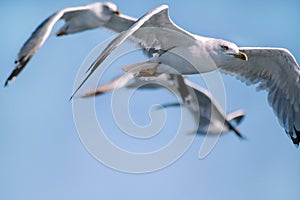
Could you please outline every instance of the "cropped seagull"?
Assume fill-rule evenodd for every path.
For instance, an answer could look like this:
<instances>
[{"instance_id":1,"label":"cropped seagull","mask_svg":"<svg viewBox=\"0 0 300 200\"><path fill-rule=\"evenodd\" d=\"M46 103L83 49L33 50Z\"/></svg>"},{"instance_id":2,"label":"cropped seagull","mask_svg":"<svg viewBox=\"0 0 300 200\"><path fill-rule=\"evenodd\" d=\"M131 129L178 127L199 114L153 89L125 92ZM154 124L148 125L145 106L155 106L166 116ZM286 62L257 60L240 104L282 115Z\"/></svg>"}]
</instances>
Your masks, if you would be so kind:
<instances>
[{"instance_id":1,"label":"cropped seagull","mask_svg":"<svg viewBox=\"0 0 300 200\"><path fill-rule=\"evenodd\" d=\"M164 5L151 11L140 19L126 31L121 34L107 46L91 66L89 73L82 83L73 94L75 94L82 85L97 68L111 53L116 48L129 37L138 43L148 51L149 55L155 55L147 61L130 65L123 68L126 72L136 70L136 76L156 76L169 69L174 69L175 73L187 74L191 74L218 69L222 72L229 73L249 84L258 84L258 89L265 89L268 93L268 101L279 121L281 125L296 146L298 147L300 142L300 73L299 66L293 55L287 49L279 48L257 47L238 47L234 44L226 41L211 38L207 38L191 34L181 29L170 20L168 13L168 7Z\"/></svg>"},{"instance_id":2,"label":"cropped seagull","mask_svg":"<svg viewBox=\"0 0 300 200\"><path fill-rule=\"evenodd\" d=\"M101 2L94 3L83 6L65 8L55 13L50 16L40 24L21 48L15 61L16 67L7 79L5 83L5 86L18 75L37 51L44 43L49 36L56 22L60 20L64 20L65 24L57 31L56 35L59 36L81 32L87 30L94 29L99 27L103 27L116 32L120 32L129 28L135 21L135 19L125 15L120 14L115 4L108 2L101 3Z\"/></svg>"},{"instance_id":3,"label":"cropped seagull","mask_svg":"<svg viewBox=\"0 0 300 200\"><path fill-rule=\"evenodd\" d=\"M242 118L244 118L245 114L243 110L238 110L227 115L225 113L221 107L213 98L211 93L205 89L187 80L186 81L182 75L162 74L150 80L137 78L133 73L126 73L109 82L87 91L82 97L88 97L97 95L101 95L114 90L125 87L127 88L148 89L166 88L180 95L182 103L166 104L162 107L178 106L182 105L187 107L198 123L198 129L192 132L196 133L213 135L225 133L232 130L236 135L242 139L245 139L235 127L234 127L232 122L240 123ZM192 95L193 91L195 95Z\"/></svg>"}]
</instances>

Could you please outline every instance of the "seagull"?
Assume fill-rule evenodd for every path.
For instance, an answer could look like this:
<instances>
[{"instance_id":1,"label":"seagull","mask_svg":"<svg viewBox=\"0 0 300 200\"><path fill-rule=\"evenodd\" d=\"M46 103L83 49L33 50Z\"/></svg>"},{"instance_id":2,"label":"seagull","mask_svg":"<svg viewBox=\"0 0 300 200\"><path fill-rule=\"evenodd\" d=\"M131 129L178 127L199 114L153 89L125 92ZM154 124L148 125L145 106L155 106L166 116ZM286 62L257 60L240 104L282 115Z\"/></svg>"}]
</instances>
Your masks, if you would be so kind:
<instances>
[{"instance_id":1,"label":"seagull","mask_svg":"<svg viewBox=\"0 0 300 200\"><path fill-rule=\"evenodd\" d=\"M88 97L105 94L106 93L120 88L143 89L152 89L165 88L174 92L181 97L182 103L165 104L163 107L179 106L182 105L188 108L198 123L198 129L192 132L195 133L213 135L221 134L232 131L240 138L245 139L234 126L232 122L239 124L246 114L243 110L238 110L227 115L225 113L219 104L214 99L211 93L205 89L186 79L181 75L167 74L161 74L154 78L149 80L147 79L141 79L134 76L134 73L126 73L110 81L95 88L89 90L81 97ZM192 95L193 91L195 95Z\"/></svg>"},{"instance_id":2,"label":"seagull","mask_svg":"<svg viewBox=\"0 0 300 200\"><path fill-rule=\"evenodd\" d=\"M241 60L246 61L248 56L244 53L239 51L237 45L228 41L196 35L188 32L179 27L170 20L168 5L162 5L150 11L137 20L128 30L122 32L113 40L107 46L96 59L88 69L88 74L82 82L73 93L70 99L71 100L76 93L107 57L128 38L140 45L140 46L151 58L147 61L128 65L127 68L122 68L126 71L130 71L137 70L137 76L156 76L162 73L183 74L197 74L212 71L218 69L213 59L211 54L215 54L224 59L237 60Z\"/></svg>"},{"instance_id":3,"label":"seagull","mask_svg":"<svg viewBox=\"0 0 300 200\"><path fill-rule=\"evenodd\" d=\"M101 27L111 30L115 32L121 32L127 29L134 23L136 19L125 15L120 14L118 10L116 5L110 2L97 2L82 6L65 8L55 13L50 16L39 25L29 38L24 44L20 50L15 61L16 67L7 79L5 83L5 86L17 76L22 70L37 51L44 43L49 36L56 22L64 19L65 23L56 33L57 36L61 36L75 33L93 29Z\"/></svg>"},{"instance_id":4,"label":"seagull","mask_svg":"<svg viewBox=\"0 0 300 200\"><path fill-rule=\"evenodd\" d=\"M247 84L258 84L258 90L266 90L268 93L268 101L279 121L279 122L297 148L300 142L300 72L298 63L289 50L282 48L258 47L238 47L233 43L223 40L199 36L187 32L179 27L171 21L168 12L168 6L162 5L149 12L142 17L126 31L119 34L100 54L90 67L89 72L84 80L74 92L72 97L92 74L111 53L115 49L120 45L128 38L136 42L144 48L150 58L148 61L128 65L122 69L126 71L132 71L136 70L136 77L151 76L156 76L164 72L171 73L177 73L185 75L205 72L217 69L224 73L230 74L241 80Z\"/></svg>"}]
</instances>

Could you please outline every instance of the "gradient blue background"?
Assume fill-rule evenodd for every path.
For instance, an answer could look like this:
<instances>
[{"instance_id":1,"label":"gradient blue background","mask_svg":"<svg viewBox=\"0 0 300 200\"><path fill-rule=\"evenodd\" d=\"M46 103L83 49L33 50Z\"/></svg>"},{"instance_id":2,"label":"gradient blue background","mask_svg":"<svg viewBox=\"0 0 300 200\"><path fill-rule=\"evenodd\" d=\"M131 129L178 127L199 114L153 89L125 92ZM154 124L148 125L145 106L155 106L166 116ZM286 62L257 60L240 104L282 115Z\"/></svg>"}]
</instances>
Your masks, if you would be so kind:
<instances>
[{"instance_id":1,"label":"gradient blue background","mask_svg":"<svg viewBox=\"0 0 300 200\"><path fill-rule=\"evenodd\" d=\"M137 175L119 172L102 165L89 154L81 143L76 131L72 114L72 105L68 100L72 92L74 81L78 68L90 50L100 42L110 37L112 33L99 29L65 37L56 38L52 35L13 84L6 88L0 88L0 122L0 199L158 199L281 199L298 200L300 196L299 184L300 174L300 151L296 149L279 124L267 102L265 92L256 92L254 86L248 87L232 77L223 75L227 98L227 111L242 108L247 112L246 119L238 129L249 139L243 143L232 134L222 137L209 156L202 160L198 160L198 153L203 137L197 137L189 150L177 161L169 167L153 173ZM230 40L241 46L263 46L288 48L300 62L299 27L300 11L300 2L295 0L281 1L253 1L249 2L236 0L226 1L136 1L115 1L122 13L136 17L161 4L169 4L171 17L176 24L193 33ZM0 42L1 68L0 79L3 84L13 67L13 62L21 46L37 26L47 17L55 11L65 7L74 6L90 3L89 1L21 1L12 0L0 3L0 15L1 33ZM173 100L166 91L157 93L159 102L169 102ZM139 109L138 115L147 115L142 111L144 101L138 101L131 107ZM110 102L109 95L97 99L98 104ZM121 72L116 66L115 74L108 75L107 80ZM143 123L147 123L147 118L135 117ZM103 115L109 115L110 109L103 109ZM124 65L133 62L129 58ZM103 119L110 123L110 117ZM144 94L153 97L155 93L148 94ZM131 145L129 137L127 145Z\"/></svg>"}]
</instances>

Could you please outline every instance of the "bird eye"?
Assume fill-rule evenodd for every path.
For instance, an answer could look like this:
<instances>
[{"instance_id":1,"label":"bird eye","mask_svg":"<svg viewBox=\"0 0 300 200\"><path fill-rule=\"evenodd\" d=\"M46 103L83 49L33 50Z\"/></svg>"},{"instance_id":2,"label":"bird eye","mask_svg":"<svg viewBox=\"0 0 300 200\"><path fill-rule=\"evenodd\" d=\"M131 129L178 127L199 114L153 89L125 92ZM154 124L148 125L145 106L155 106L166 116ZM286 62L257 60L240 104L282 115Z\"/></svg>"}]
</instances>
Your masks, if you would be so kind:
<instances>
[{"instance_id":1,"label":"bird eye","mask_svg":"<svg viewBox=\"0 0 300 200\"><path fill-rule=\"evenodd\" d=\"M110 9L108 5L103 5L103 8L109 10Z\"/></svg>"},{"instance_id":2,"label":"bird eye","mask_svg":"<svg viewBox=\"0 0 300 200\"><path fill-rule=\"evenodd\" d=\"M219 46L224 50L226 51L229 50L229 47L225 45L223 45Z\"/></svg>"}]
</instances>

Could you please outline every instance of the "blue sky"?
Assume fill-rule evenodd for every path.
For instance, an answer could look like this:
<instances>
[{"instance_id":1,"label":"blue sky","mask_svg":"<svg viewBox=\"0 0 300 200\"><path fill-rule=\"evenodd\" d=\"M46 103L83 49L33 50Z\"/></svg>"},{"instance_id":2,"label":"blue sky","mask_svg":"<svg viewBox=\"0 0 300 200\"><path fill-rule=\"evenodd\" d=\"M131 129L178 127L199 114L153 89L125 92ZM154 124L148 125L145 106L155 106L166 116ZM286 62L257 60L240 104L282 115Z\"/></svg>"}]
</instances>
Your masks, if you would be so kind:
<instances>
[{"instance_id":1,"label":"blue sky","mask_svg":"<svg viewBox=\"0 0 300 200\"><path fill-rule=\"evenodd\" d=\"M98 162L85 148L81 142L73 119L72 106L68 101L71 94L78 69L85 58L96 45L110 37L112 33L99 29L65 37L57 38L52 35L13 84L6 88L0 88L1 107L0 148L0 199L118 199L122 198L129 199L200 199L299 199L300 153L294 146L279 124L267 102L266 92L256 92L254 86L246 86L234 78L226 75L222 76L226 90L227 112L242 108L247 114L239 129L247 137L247 141L240 141L234 134L230 133L220 139L211 153L204 159L198 159L199 149L203 141L203 137L197 137L189 149L173 164L159 171L139 175L120 172L112 169ZM288 48L294 55L300 61L300 48L299 41L300 29L298 21L300 5L299 1L225 1L173 1L115 1L121 12L136 17L161 4L169 4L171 19L181 27L193 33L229 40L241 46L263 46ZM0 20L2 27L0 42L1 68L0 79L3 83L13 68L13 62L19 49L35 28L47 17L55 11L65 7L91 3L87 1L34 1L18 2L14 0L0 3ZM111 138L116 144L139 151L163 145L171 138L167 134L147 144L122 134L112 121L110 106L110 94L96 99L96 106L99 118L103 119ZM164 103L174 101L174 97L165 91L151 92L136 93L136 99L130 107L134 119L140 124L147 124L149 120L146 112L152 103ZM115 64L115 68L106 74L104 79L108 80L121 73L118 66L134 62L131 56ZM177 112L171 109L170 116Z\"/></svg>"}]
</instances>

